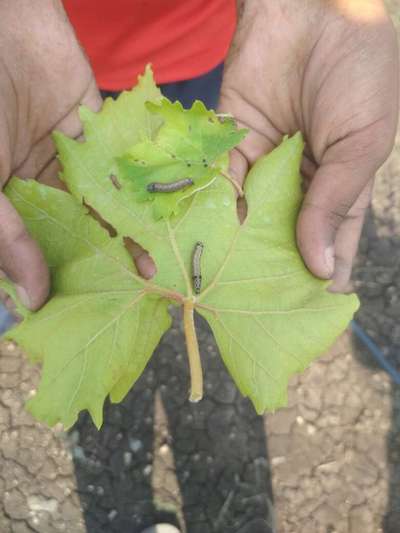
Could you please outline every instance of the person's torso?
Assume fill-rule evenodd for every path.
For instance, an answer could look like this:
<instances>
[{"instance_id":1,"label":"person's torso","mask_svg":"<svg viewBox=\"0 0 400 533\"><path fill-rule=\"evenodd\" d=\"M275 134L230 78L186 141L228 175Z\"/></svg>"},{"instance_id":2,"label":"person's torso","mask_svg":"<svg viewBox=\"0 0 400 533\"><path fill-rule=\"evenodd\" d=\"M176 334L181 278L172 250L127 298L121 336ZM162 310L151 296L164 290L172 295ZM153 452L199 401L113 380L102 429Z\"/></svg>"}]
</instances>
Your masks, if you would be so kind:
<instances>
[{"instance_id":1,"label":"person's torso","mask_svg":"<svg viewBox=\"0 0 400 533\"><path fill-rule=\"evenodd\" d=\"M210 70L224 59L233 35L236 22L236 0L63 0L65 8L80 41L89 56L98 84L102 89L119 90L132 87L136 82L137 75L143 71L146 64L152 63L157 83L164 83L189 79L200 75Z\"/></svg>"}]
</instances>

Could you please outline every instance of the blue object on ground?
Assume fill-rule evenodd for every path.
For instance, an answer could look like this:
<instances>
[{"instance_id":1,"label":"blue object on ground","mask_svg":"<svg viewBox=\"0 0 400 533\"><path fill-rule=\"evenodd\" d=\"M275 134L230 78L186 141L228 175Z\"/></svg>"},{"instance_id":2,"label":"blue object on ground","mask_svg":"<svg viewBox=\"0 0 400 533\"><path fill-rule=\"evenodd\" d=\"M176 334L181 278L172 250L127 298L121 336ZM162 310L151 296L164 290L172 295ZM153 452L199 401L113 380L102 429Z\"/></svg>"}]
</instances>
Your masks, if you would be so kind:
<instances>
[{"instance_id":1,"label":"blue object on ground","mask_svg":"<svg viewBox=\"0 0 400 533\"><path fill-rule=\"evenodd\" d=\"M15 320L14 318L0 302L0 335L1 335L14 324Z\"/></svg>"},{"instance_id":2,"label":"blue object on ground","mask_svg":"<svg viewBox=\"0 0 400 533\"><path fill-rule=\"evenodd\" d=\"M359 339L368 349L371 354L374 358L384 370L386 370L394 382L398 385L400 385L400 374L394 367L387 359L379 348L363 329L354 319L351 323L351 327L353 332Z\"/></svg>"}]
</instances>

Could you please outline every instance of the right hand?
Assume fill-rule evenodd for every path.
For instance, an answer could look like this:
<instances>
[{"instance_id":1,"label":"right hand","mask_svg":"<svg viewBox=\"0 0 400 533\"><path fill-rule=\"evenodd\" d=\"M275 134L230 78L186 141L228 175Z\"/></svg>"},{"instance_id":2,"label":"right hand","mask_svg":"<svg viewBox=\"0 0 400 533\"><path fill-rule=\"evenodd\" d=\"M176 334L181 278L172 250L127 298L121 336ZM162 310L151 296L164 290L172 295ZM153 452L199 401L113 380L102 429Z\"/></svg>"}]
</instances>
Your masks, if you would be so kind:
<instances>
[{"instance_id":1,"label":"right hand","mask_svg":"<svg viewBox=\"0 0 400 533\"><path fill-rule=\"evenodd\" d=\"M242 183L250 166L280 143L283 135L301 131L307 145L301 173L306 177L307 189L297 221L297 244L305 264L316 277L333 280L328 289L333 292L347 292L366 210L370 200L374 175L392 151L398 117L398 49L395 31L382 0L297 0L295 10L293 0L259 0L252 2L244 2L238 27L225 65L219 110L232 113L241 126L249 129L249 133L239 146L232 151L230 173Z\"/></svg>"},{"instance_id":2,"label":"right hand","mask_svg":"<svg viewBox=\"0 0 400 533\"><path fill-rule=\"evenodd\" d=\"M60 186L57 175L59 169L51 133L55 129L75 138L81 135L82 129L78 114L79 105L84 104L96 112L101 107L102 101L89 64L76 39L75 35L59 0L42 0L36 3L29 0L2 0L0 7L0 189L5 185L10 177L15 175L21 178L33 178L51 185ZM0 192L0 268L16 286L17 293L23 304L31 310L36 310L46 301L49 289L49 272L42 253L37 244L29 235L20 217L4 194Z\"/></svg>"}]
</instances>

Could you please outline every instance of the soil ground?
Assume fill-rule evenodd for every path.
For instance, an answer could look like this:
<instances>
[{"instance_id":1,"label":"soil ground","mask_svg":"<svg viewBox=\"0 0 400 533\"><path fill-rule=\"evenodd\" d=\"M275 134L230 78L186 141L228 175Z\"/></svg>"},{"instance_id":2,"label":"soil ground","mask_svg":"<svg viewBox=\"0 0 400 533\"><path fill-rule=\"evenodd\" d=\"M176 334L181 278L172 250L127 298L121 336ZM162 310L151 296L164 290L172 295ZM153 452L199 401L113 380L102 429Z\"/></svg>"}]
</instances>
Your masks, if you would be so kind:
<instances>
[{"instance_id":1,"label":"soil ground","mask_svg":"<svg viewBox=\"0 0 400 533\"><path fill-rule=\"evenodd\" d=\"M175 326L164 338L148 369L122 404L106 407L104 427L98 433L85 413L67 435L59 428L50 430L34 422L22 407L38 380L38 370L29 366L15 346L7 342L0 343L0 533L137 533L156 521L170 521L187 533L370 533L400 533L400 390L348 331L327 354L291 382L289 406L273 415L257 417L249 402L241 398L221 363L214 341L206 325L199 321L201 347L205 362L206 398L196 405L187 402L188 372L182 332L177 320ZM394 152L379 174L374 199L363 235L353 279L362 304L357 320L383 349L385 355L400 369L400 187L398 179L400 168L400 137ZM400 2L393 0L389 3L396 21L400 26Z\"/></svg>"}]
</instances>

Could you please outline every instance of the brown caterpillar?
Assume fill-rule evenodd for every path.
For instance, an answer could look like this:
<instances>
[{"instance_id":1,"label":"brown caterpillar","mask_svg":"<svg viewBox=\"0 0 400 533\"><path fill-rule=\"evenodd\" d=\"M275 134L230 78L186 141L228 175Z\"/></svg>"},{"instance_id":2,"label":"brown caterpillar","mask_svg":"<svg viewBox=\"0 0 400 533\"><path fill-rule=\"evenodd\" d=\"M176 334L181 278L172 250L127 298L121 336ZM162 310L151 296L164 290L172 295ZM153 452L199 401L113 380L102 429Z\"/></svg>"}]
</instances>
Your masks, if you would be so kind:
<instances>
[{"instance_id":1,"label":"brown caterpillar","mask_svg":"<svg viewBox=\"0 0 400 533\"><path fill-rule=\"evenodd\" d=\"M147 185L147 191L153 193L159 192L166 193L175 192L191 185L193 185L193 180L189 178L185 178L173 182L167 183L152 182Z\"/></svg>"},{"instance_id":2,"label":"brown caterpillar","mask_svg":"<svg viewBox=\"0 0 400 533\"><path fill-rule=\"evenodd\" d=\"M201 242L197 242L194 249L192 259L192 274L193 286L195 294L199 294L201 289L202 278L201 273L201 258L203 251L205 245Z\"/></svg>"}]
</instances>

